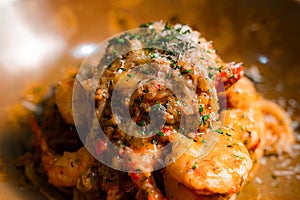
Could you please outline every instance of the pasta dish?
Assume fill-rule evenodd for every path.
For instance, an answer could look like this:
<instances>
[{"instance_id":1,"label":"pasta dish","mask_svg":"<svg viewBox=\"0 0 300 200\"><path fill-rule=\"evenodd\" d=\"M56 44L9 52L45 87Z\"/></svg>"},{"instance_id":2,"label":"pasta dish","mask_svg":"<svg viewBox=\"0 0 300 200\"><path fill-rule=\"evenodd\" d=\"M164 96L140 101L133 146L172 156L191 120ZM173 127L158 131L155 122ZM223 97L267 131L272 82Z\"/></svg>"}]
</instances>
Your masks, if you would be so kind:
<instances>
[{"instance_id":1,"label":"pasta dish","mask_svg":"<svg viewBox=\"0 0 300 200\"><path fill-rule=\"evenodd\" d=\"M290 118L280 106L262 97L257 91L253 83L245 76L243 67L240 63L224 62L217 54L212 44L202 37L198 31L192 30L189 26L180 24L171 25L160 22L142 24L138 30L121 34L109 40L104 50L104 54L94 67L83 65L77 74L70 74L69 78L63 80L54 87L54 94L42 102L43 113L32 117L31 122L34 135L34 152L26 154L24 164L26 174L33 184L37 185L44 196L49 199L88 199L105 199L109 200L128 199L146 200L163 199L175 200L190 199L233 199L246 183L252 179L258 167L260 158L267 153L278 153L289 152L290 146L294 141L294 135L291 126ZM85 106L75 92L92 101L92 108ZM95 123L103 130L104 135L99 135ZM74 84L81 88L81 93L77 91ZM94 122L90 116L96 116Z\"/></svg>"}]
</instances>

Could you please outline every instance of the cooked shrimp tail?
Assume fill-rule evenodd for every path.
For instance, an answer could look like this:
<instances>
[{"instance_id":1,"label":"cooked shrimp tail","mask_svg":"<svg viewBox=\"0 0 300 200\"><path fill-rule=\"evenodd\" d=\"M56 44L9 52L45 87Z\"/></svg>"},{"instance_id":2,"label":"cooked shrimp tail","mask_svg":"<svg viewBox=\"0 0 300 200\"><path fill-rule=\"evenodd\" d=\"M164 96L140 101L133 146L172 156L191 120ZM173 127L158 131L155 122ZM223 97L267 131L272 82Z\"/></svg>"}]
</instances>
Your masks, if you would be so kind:
<instances>
[{"instance_id":1,"label":"cooked shrimp tail","mask_svg":"<svg viewBox=\"0 0 300 200\"><path fill-rule=\"evenodd\" d=\"M42 132L34 118L32 118L31 121L32 127L35 134L35 139L36 143L35 145L37 149L41 155L41 164L48 176L48 182L58 187L68 187L75 186L79 177L92 163L94 159L88 152L85 148L81 148L75 152L64 152L63 155L58 155L53 153L47 144L46 140L42 137Z\"/></svg>"}]
</instances>

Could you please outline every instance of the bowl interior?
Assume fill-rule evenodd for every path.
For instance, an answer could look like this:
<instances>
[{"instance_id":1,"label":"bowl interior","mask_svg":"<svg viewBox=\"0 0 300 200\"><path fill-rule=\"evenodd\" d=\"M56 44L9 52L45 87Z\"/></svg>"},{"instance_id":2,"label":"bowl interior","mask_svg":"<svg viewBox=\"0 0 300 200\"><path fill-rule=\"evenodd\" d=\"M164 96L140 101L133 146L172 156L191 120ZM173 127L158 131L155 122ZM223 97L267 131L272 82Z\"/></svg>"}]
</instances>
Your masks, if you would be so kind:
<instances>
[{"instance_id":1,"label":"bowl interior","mask_svg":"<svg viewBox=\"0 0 300 200\"><path fill-rule=\"evenodd\" d=\"M220 56L226 61L243 62L249 73L253 70L259 71L262 77L256 85L258 89L264 96L280 103L292 116L296 126L300 119L300 111L299 107L300 99L300 63L299 54L300 42L299 38L300 32L300 4L295 1L285 0L234 0L230 1L212 0L208 1L204 0L162 0L143 1L139 0L115 0L107 1L89 0L85 1L75 0L71 1L65 0L37 1L30 0L9 2L0 6L0 18L5 26L0 33L0 41L4 41L3 46L6 53L0 55L0 78L4 84L0 84L1 98L0 154L4 161L5 169L9 176L6 182L0 182L0 195L0 199L41 199L35 188L27 187L25 179L21 178L21 171L15 168L13 160L31 147L29 141L31 137L28 121L29 114L24 107L28 107L28 103L36 103L41 96L45 95L48 87L63 78L67 70L76 69L82 61L84 55L79 55L75 52L83 45L97 44L108 37L119 32L137 27L143 22L162 20L174 23L185 23L200 31L208 40L212 40ZM283 176L275 179L272 175L273 171L277 170L274 158L267 158L267 164L261 167L257 175L263 182L256 180L246 186L243 192L239 195L239 199L255 199L259 198L274 199L295 199L300 196L300 191L296 188L300 182L299 172L290 176ZM32 85L43 85L41 91L31 91ZM289 165L298 165L300 160L298 155ZM32 47L32 54L26 54L27 46ZM22 38L31 41L26 43ZM19 50L25 48L24 52Z\"/></svg>"}]
</instances>

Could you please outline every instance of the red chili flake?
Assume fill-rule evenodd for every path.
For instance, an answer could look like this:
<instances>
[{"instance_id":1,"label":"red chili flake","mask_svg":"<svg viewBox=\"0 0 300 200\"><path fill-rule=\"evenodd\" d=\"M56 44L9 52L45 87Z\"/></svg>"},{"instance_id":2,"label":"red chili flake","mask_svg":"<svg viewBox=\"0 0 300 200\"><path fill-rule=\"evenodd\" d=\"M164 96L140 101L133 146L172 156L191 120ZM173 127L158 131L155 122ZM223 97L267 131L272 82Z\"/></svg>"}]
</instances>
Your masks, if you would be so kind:
<instances>
[{"instance_id":1,"label":"red chili flake","mask_svg":"<svg viewBox=\"0 0 300 200\"><path fill-rule=\"evenodd\" d=\"M141 177L139 173L129 173L130 177L134 180L140 179Z\"/></svg>"},{"instance_id":2,"label":"red chili flake","mask_svg":"<svg viewBox=\"0 0 300 200\"><path fill-rule=\"evenodd\" d=\"M135 122L138 124L142 123L141 122L141 117L140 116L136 116Z\"/></svg>"},{"instance_id":3,"label":"red chili flake","mask_svg":"<svg viewBox=\"0 0 300 200\"><path fill-rule=\"evenodd\" d=\"M164 126L162 129L162 132L165 134L169 132L170 130L171 132L171 128L169 127Z\"/></svg>"},{"instance_id":4,"label":"red chili flake","mask_svg":"<svg viewBox=\"0 0 300 200\"><path fill-rule=\"evenodd\" d=\"M133 109L136 113L137 112L139 108L136 106L135 105Z\"/></svg>"},{"instance_id":5,"label":"red chili flake","mask_svg":"<svg viewBox=\"0 0 300 200\"><path fill-rule=\"evenodd\" d=\"M107 148L107 143L101 140L97 140L99 141L96 143L95 149L97 154L102 154Z\"/></svg>"},{"instance_id":6,"label":"red chili flake","mask_svg":"<svg viewBox=\"0 0 300 200\"><path fill-rule=\"evenodd\" d=\"M242 77L243 71L243 66L241 66L236 68L230 69L226 69L220 72L220 73L216 78L216 87L217 91L222 91L222 88L223 84L226 90L228 88L236 82Z\"/></svg>"},{"instance_id":7,"label":"red chili flake","mask_svg":"<svg viewBox=\"0 0 300 200\"><path fill-rule=\"evenodd\" d=\"M260 145L260 141L258 142L253 146L251 148L252 152L253 151Z\"/></svg>"},{"instance_id":8,"label":"red chili flake","mask_svg":"<svg viewBox=\"0 0 300 200\"><path fill-rule=\"evenodd\" d=\"M158 90L162 87L161 86L160 84L156 84L155 86L154 84L154 88Z\"/></svg>"}]
</instances>

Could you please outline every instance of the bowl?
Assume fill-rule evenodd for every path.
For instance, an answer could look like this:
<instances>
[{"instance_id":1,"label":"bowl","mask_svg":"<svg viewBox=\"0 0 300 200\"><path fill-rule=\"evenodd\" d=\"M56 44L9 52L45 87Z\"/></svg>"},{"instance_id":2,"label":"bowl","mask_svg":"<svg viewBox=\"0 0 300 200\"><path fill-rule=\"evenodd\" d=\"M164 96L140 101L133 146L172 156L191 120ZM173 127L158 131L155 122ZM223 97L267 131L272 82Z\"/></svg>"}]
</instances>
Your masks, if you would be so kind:
<instances>
[{"instance_id":1,"label":"bowl","mask_svg":"<svg viewBox=\"0 0 300 200\"><path fill-rule=\"evenodd\" d=\"M257 88L264 97L271 99L283 106L292 118L295 132L299 132L300 110L300 60L299 56L300 42L299 38L300 32L300 1L284 0L233 0L229 1L215 0L165 0L161 1L157 0L148 1L138 0L113 0L109 1L89 0L84 1L76 0L49 0L39 1L3 0L0 4L0 19L1 23L0 40L1 49L0 60L0 78L2 82L0 86L1 97L0 102L0 161L0 199L44 199L39 193L37 188L31 186L23 175L22 169L16 167L16 159L25 152L32 149L30 142L32 136L29 124L30 110L40 111L35 104L52 90L48 89L65 77L67 71L77 69L88 54L92 52L96 45L107 38L122 31L138 27L141 23L161 20L173 23L185 23L200 31L205 38L213 41L219 55L226 61L243 62L248 76L253 78ZM296 156L292 158L271 156L265 157L261 160L261 165L254 180L247 184L237 199L298 199L300 195L298 188L300 183L299 142L294 147Z\"/></svg>"}]
</instances>

